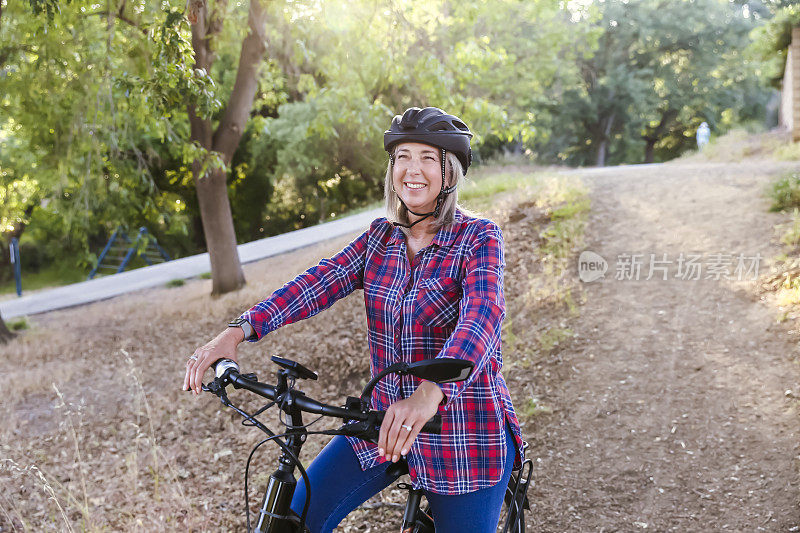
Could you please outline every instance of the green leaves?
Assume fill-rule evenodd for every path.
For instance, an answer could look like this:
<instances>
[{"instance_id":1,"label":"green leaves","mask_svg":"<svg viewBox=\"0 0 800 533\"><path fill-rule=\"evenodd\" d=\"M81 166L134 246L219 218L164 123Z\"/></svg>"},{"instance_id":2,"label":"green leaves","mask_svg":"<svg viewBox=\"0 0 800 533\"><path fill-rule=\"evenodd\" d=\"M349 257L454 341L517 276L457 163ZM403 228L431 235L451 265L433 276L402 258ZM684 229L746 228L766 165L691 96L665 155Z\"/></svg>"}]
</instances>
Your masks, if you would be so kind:
<instances>
[{"instance_id":1,"label":"green leaves","mask_svg":"<svg viewBox=\"0 0 800 533\"><path fill-rule=\"evenodd\" d=\"M236 84L242 41L250 32L248 3L210 0L203 6L211 61L197 63L184 1L114 0L108 5L81 1L32 0L5 4L0 27L0 187L6 187L0 221L24 220L30 240L66 243L62 253L87 258L117 225L146 226L169 248L189 253L202 247L192 171L225 170L239 241L306 225L380 199L387 158L380 141L391 117L411 106L436 105L461 116L475 133L473 144L476 161L505 150L531 153L541 161L593 165L603 150L608 163L642 161L648 148L655 159L669 158L692 146L695 127L704 119L716 130L761 115L766 95L758 80L767 70L757 50L778 47L797 8L788 8L759 33L759 45L748 49L749 33L762 19L744 18L741 6L721 0L696 0L692 3L608 0L577 5L559 0L436 1L388 0L345 0L268 2L267 57L255 74L258 84L248 122L235 128L245 133L232 159L207 148ZM189 109L193 109L209 129L203 142L192 142ZM35 205L29 217L19 215L23 206Z\"/></svg>"}]
</instances>

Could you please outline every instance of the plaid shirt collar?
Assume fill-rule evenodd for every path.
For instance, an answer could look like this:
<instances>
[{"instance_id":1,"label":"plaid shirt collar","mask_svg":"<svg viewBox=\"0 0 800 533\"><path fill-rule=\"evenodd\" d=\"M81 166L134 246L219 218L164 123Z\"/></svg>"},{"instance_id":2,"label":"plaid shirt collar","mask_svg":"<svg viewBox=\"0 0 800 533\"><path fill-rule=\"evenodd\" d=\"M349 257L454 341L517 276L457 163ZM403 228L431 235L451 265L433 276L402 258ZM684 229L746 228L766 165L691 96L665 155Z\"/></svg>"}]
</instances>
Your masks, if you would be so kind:
<instances>
[{"instance_id":1,"label":"plaid shirt collar","mask_svg":"<svg viewBox=\"0 0 800 533\"><path fill-rule=\"evenodd\" d=\"M431 244L440 247L450 247L460 231L463 219L463 212L457 208L454 214L454 221L451 225L441 228L434 237ZM399 226L394 226L389 242L398 244L405 241L405 236Z\"/></svg>"}]
</instances>

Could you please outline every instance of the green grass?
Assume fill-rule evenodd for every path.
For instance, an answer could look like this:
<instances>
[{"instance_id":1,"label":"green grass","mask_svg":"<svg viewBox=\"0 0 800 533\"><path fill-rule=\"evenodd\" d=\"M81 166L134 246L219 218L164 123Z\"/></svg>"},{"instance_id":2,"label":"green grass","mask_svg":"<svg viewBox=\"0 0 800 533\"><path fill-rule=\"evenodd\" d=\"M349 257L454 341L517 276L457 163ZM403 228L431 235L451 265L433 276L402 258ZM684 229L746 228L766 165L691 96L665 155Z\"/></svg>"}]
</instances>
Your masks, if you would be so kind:
<instances>
[{"instance_id":1,"label":"green grass","mask_svg":"<svg viewBox=\"0 0 800 533\"><path fill-rule=\"evenodd\" d=\"M485 208L490 205L493 196L509 191L527 187L537 187L540 183L540 177L534 174L517 172L509 173L502 173L480 176L474 179L467 179L459 192L459 202L471 209L478 209Z\"/></svg>"},{"instance_id":2,"label":"green grass","mask_svg":"<svg viewBox=\"0 0 800 533\"><path fill-rule=\"evenodd\" d=\"M591 207L590 199L584 186L573 185L566 185L562 191L557 191L557 199L564 201L556 206L551 213L552 223L541 232L540 236L543 240L541 248L543 253L553 257L558 260L566 260L583 245L583 239L585 227Z\"/></svg>"},{"instance_id":3,"label":"green grass","mask_svg":"<svg viewBox=\"0 0 800 533\"><path fill-rule=\"evenodd\" d=\"M783 161L796 161L800 160L800 142L791 142L793 143L784 144L779 146L774 150L773 155L775 159Z\"/></svg>"},{"instance_id":4,"label":"green grass","mask_svg":"<svg viewBox=\"0 0 800 533\"><path fill-rule=\"evenodd\" d=\"M521 413L524 418L530 418L545 414L552 414L552 408L542 403L539 399L534 397L529 399L529 401L521 408Z\"/></svg>"},{"instance_id":5,"label":"green grass","mask_svg":"<svg viewBox=\"0 0 800 533\"><path fill-rule=\"evenodd\" d=\"M780 242L787 246L794 247L800 244L800 211L798 208L794 208L791 216L791 220L784 224L778 225L777 228L780 233Z\"/></svg>"},{"instance_id":6,"label":"green grass","mask_svg":"<svg viewBox=\"0 0 800 533\"><path fill-rule=\"evenodd\" d=\"M212 273L210 272L204 272L206 273L202 273L199 277L202 279L211 279L212 277Z\"/></svg>"},{"instance_id":7,"label":"green grass","mask_svg":"<svg viewBox=\"0 0 800 533\"><path fill-rule=\"evenodd\" d=\"M6 321L6 325L8 329L15 332L30 329L31 325L27 317L23 316L15 318Z\"/></svg>"},{"instance_id":8,"label":"green grass","mask_svg":"<svg viewBox=\"0 0 800 533\"><path fill-rule=\"evenodd\" d=\"M540 345L543 352L548 352L550 351L561 342L573 336L573 331L568 328L553 327L545 331L540 335L539 340Z\"/></svg>"},{"instance_id":9,"label":"green grass","mask_svg":"<svg viewBox=\"0 0 800 533\"><path fill-rule=\"evenodd\" d=\"M769 211L781 211L790 208L800 207L800 173L796 172L790 172L783 175L770 185L767 192L767 196L773 201Z\"/></svg>"},{"instance_id":10,"label":"green grass","mask_svg":"<svg viewBox=\"0 0 800 533\"><path fill-rule=\"evenodd\" d=\"M30 272L22 271L22 286L23 294L27 291L37 290L43 288L73 283L86 280L88 273L76 268L72 265L52 265L43 269L38 272ZM12 279L0 285L0 294L8 294L15 293L16 289L14 280Z\"/></svg>"},{"instance_id":11,"label":"green grass","mask_svg":"<svg viewBox=\"0 0 800 533\"><path fill-rule=\"evenodd\" d=\"M183 286L185 284L185 280L184 279L176 278L178 279L173 279L169 281L165 284L166 287L171 288Z\"/></svg>"}]
</instances>

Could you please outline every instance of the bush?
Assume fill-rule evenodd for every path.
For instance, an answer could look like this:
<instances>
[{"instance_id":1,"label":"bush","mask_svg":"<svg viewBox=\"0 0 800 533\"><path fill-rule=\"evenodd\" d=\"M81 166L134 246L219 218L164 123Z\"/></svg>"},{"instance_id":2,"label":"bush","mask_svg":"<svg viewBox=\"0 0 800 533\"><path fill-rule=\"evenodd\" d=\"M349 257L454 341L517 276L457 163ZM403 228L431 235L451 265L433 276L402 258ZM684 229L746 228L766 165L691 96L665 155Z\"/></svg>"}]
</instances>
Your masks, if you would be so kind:
<instances>
[{"instance_id":1,"label":"bush","mask_svg":"<svg viewBox=\"0 0 800 533\"><path fill-rule=\"evenodd\" d=\"M15 332L30 329L30 324L26 316L16 318L12 319L6 322L7 327L10 331Z\"/></svg>"},{"instance_id":2,"label":"bush","mask_svg":"<svg viewBox=\"0 0 800 533\"><path fill-rule=\"evenodd\" d=\"M792 172L784 175L771 185L768 195L773 201L769 211L781 211L789 208L800 207L800 173L796 172Z\"/></svg>"}]
</instances>

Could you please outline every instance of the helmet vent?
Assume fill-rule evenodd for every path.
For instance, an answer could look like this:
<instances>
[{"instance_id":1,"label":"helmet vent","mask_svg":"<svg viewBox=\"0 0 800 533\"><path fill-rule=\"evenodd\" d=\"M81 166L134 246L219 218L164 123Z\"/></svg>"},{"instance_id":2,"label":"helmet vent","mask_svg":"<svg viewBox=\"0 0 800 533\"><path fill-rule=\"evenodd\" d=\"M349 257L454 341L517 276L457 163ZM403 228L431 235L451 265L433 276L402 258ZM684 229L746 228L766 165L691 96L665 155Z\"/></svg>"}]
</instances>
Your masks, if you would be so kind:
<instances>
[{"instance_id":1,"label":"helmet vent","mask_svg":"<svg viewBox=\"0 0 800 533\"><path fill-rule=\"evenodd\" d=\"M448 123L444 121L440 121L433 125L428 128L429 131L446 131L451 129L449 124Z\"/></svg>"},{"instance_id":2,"label":"helmet vent","mask_svg":"<svg viewBox=\"0 0 800 533\"><path fill-rule=\"evenodd\" d=\"M417 116L419 112L419 108L409 108L404 114L401 119L400 124L401 129L415 129L417 126Z\"/></svg>"}]
</instances>

